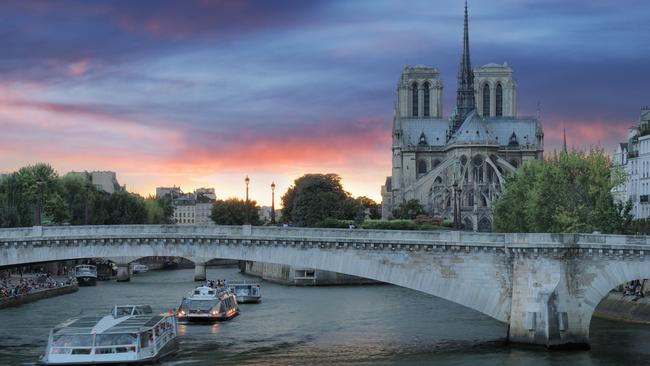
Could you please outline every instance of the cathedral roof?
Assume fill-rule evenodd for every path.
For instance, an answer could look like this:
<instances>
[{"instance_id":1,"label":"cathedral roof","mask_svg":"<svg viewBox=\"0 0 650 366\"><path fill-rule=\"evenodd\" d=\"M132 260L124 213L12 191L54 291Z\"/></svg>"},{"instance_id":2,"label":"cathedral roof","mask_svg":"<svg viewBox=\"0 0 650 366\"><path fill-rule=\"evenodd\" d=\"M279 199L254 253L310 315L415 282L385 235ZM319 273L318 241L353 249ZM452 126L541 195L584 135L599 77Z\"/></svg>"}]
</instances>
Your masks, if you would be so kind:
<instances>
[{"instance_id":1,"label":"cathedral roof","mask_svg":"<svg viewBox=\"0 0 650 366\"><path fill-rule=\"evenodd\" d=\"M461 125L454 133L449 142L452 143L466 143L489 144L498 144L498 142L490 132L487 125L483 119L473 110L473 111L469 113Z\"/></svg>"},{"instance_id":2,"label":"cathedral roof","mask_svg":"<svg viewBox=\"0 0 650 366\"><path fill-rule=\"evenodd\" d=\"M515 135L519 146L537 145L537 139L538 121L534 118L500 117L482 118L473 110L466 118L458 129L449 140L449 144L485 144L505 146L509 144L512 136Z\"/></svg>"},{"instance_id":3,"label":"cathedral roof","mask_svg":"<svg viewBox=\"0 0 650 366\"><path fill-rule=\"evenodd\" d=\"M414 118L412 119L406 119L402 120L402 128L404 136L404 146L419 146L423 136L427 145L443 147L446 143L447 130L449 129L449 124L447 120L431 118L431 119Z\"/></svg>"}]
</instances>

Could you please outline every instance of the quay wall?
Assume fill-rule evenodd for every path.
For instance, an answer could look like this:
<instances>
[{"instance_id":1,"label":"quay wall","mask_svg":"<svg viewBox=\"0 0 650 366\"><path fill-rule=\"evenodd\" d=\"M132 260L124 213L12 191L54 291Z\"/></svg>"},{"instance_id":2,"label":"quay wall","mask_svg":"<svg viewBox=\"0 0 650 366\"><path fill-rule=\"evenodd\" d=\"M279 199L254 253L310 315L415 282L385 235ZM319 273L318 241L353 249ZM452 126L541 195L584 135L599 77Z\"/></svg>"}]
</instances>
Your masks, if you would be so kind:
<instances>
[{"instance_id":1,"label":"quay wall","mask_svg":"<svg viewBox=\"0 0 650 366\"><path fill-rule=\"evenodd\" d=\"M640 323L650 324L650 298L646 297L633 301L634 296L625 296L620 292L610 292L598 305L595 310L593 315L600 318Z\"/></svg>"},{"instance_id":2,"label":"quay wall","mask_svg":"<svg viewBox=\"0 0 650 366\"><path fill-rule=\"evenodd\" d=\"M261 278L268 281L286 285L305 286L351 285L370 284L375 284L381 282L365 278L333 272L272 263L245 261L240 261L240 271L246 274Z\"/></svg>"},{"instance_id":3,"label":"quay wall","mask_svg":"<svg viewBox=\"0 0 650 366\"><path fill-rule=\"evenodd\" d=\"M11 307L14 307L33 302L39 300L54 297L71 293L78 291L78 284L74 284L61 287L41 290L31 293L9 298L0 301L0 309Z\"/></svg>"}]
</instances>

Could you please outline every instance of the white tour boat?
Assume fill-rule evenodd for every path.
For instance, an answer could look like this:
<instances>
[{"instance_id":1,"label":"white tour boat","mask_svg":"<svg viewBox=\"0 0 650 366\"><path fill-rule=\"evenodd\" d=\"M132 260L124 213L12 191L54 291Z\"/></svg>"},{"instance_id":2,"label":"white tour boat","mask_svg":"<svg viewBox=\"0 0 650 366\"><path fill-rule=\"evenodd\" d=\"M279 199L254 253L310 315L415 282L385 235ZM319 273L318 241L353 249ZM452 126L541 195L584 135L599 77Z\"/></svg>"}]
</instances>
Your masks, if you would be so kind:
<instances>
[{"instance_id":1,"label":"white tour boat","mask_svg":"<svg viewBox=\"0 0 650 366\"><path fill-rule=\"evenodd\" d=\"M239 314L239 307L235 295L230 292L224 287L220 287L214 288L206 286L201 286L194 289L188 297L183 298L182 302L177 312L177 318L182 321L210 322L230 320Z\"/></svg>"},{"instance_id":2,"label":"white tour boat","mask_svg":"<svg viewBox=\"0 0 650 366\"><path fill-rule=\"evenodd\" d=\"M178 348L176 319L171 315L152 315L151 307L139 305L124 305L115 307L111 314L103 317L97 316L84 317L70 320L55 328L50 333L45 354L41 358L39 363L46 365L112 364L120 364L154 362L175 352Z\"/></svg>"},{"instance_id":3,"label":"white tour boat","mask_svg":"<svg viewBox=\"0 0 650 366\"><path fill-rule=\"evenodd\" d=\"M261 300L261 289L259 284L251 283L229 283L227 287L228 287L231 292L235 294L238 303L259 303Z\"/></svg>"},{"instance_id":4,"label":"white tour boat","mask_svg":"<svg viewBox=\"0 0 650 366\"><path fill-rule=\"evenodd\" d=\"M74 268L74 276L76 277L77 281L80 286L95 286L96 284L98 274L97 273L97 267L93 265L79 265Z\"/></svg>"}]
</instances>

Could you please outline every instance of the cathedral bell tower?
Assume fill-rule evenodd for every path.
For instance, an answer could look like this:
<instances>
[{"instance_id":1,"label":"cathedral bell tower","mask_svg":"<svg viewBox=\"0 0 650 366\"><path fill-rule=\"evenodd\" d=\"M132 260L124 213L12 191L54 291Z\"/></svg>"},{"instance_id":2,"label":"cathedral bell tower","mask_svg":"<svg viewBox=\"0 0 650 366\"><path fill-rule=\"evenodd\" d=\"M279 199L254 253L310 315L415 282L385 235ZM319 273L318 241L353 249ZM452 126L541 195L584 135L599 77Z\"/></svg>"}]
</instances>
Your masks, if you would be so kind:
<instances>
[{"instance_id":1,"label":"cathedral bell tower","mask_svg":"<svg viewBox=\"0 0 650 366\"><path fill-rule=\"evenodd\" d=\"M464 27L463 50L458 73L458 78L457 101L455 115L452 121L453 125L451 126L452 133L455 132L468 114L475 109L475 104L474 77L470 59L468 25L468 15L467 2L465 2L464 21Z\"/></svg>"}]
</instances>

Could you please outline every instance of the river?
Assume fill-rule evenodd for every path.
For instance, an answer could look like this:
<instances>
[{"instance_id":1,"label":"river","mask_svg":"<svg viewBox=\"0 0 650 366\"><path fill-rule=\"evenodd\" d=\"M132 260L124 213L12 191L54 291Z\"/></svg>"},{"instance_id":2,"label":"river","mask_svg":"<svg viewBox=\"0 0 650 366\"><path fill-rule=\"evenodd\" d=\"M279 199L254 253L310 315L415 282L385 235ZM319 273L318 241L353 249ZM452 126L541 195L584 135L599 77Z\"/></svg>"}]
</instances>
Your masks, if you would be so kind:
<instances>
[{"instance_id":1,"label":"river","mask_svg":"<svg viewBox=\"0 0 650 366\"><path fill-rule=\"evenodd\" d=\"M168 365L418 365L424 364L469 366L508 365L544 366L549 365L599 366L610 365L650 365L650 326L615 322L598 319L592 320L592 349L588 351L547 351L534 347L509 346L504 344L506 326L482 314L425 294L395 286L383 285L351 287L290 287L262 282L263 300L261 304L241 304L241 315L230 321L213 325L179 325L180 347L178 354L162 363ZM0 310L0 365L33 365L44 350L49 330L66 319L84 314L107 313L113 304L151 304L157 313L177 307L182 297L196 284L192 282L193 270L170 271L154 271L133 276L129 283L101 282L95 287L83 287L76 293L39 301L16 308ZM252 279L238 273L237 268L209 268L209 279Z\"/></svg>"}]
</instances>

